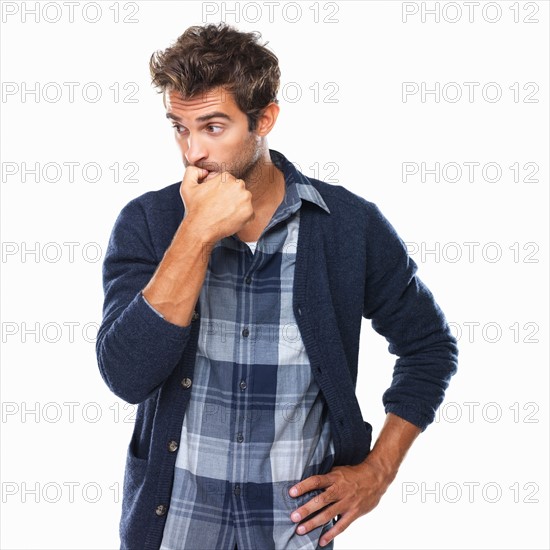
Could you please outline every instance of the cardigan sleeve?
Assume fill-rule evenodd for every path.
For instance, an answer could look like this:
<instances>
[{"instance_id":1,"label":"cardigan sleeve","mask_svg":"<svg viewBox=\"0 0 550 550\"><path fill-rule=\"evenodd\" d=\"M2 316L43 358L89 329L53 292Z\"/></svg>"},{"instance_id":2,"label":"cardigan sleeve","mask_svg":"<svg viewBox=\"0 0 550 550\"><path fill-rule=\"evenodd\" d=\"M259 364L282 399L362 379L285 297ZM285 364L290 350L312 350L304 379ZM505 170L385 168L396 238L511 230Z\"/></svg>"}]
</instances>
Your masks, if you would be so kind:
<instances>
[{"instance_id":1,"label":"cardigan sleeve","mask_svg":"<svg viewBox=\"0 0 550 550\"><path fill-rule=\"evenodd\" d=\"M146 302L141 292L153 275L158 264L151 241L145 211L135 198L122 209L113 227L103 263L103 284L104 294L103 317L96 340L96 351L99 369L104 380L112 392L129 403L139 403L152 396L172 372L178 362L189 339L192 325L181 327L167 321Z\"/></svg>"},{"instance_id":2,"label":"cardigan sleeve","mask_svg":"<svg viewBox=\"0 0 550 550\"><path fill-rule=\"evenodd\" d=\"M458 361L458 349L456 340L452 334L442 311L430 291L417 275L417 265L409 256L405 245L393 227L374 203L370 203L367 218L367 270L363 316L372 320L373 329L385 337L389 344L388 351L398 356L394 368L391 386L384 392L382 399L386 413L392 412L424 430L434 420L436 411L442 402L451 378L457 371Z\"/></svg>"}]
</instances>

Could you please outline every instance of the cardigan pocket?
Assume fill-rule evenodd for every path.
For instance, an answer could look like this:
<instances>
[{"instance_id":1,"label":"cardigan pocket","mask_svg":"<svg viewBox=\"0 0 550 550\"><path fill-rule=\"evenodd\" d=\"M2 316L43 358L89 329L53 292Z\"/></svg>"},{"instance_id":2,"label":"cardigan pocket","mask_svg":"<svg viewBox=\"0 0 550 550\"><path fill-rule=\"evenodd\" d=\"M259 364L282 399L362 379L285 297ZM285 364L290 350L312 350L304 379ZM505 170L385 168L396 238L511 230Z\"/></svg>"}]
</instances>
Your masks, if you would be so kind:
<instances>
[{"instance_id":1,"label":"cardigan pocket","mask_svg":"<svg viewBox=\"0 0 550 550\"><path fill-rule=\"evenodd\" d=\"M131 495L135 494L140 489L145 477L145 474L147 466L147 459L139 458L133 453L131 445L130 445L127 452L126 466L124 478L124 496L129 495L131 500Z\"/></svg>"},{"instance_id":2,"label":"cardigan pocket","mask_svg":"<svg viewBox=\"0 0 550 550\"><path fill-rule=\"evenodd\" d=\"M122 520L120 526L120 534L123 542L131 539L136 534L130 531L133 527L135 531L135 517L138 515L140 495L142 493L146 475L148 460L139 458L133 453L132 444L130 444L127 451L126 466L124 475L122 507Z\"/></svg>"}]
</instances>

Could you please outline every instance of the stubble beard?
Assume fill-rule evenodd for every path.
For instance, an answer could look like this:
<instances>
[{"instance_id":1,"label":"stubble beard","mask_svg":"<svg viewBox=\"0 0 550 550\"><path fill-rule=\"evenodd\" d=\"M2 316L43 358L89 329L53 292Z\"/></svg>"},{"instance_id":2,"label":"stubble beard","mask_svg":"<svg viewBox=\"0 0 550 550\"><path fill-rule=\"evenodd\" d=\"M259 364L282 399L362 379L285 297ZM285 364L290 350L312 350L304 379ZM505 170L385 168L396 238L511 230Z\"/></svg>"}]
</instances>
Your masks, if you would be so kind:
<instances>
[{"instance_id":1,"label":"stubble beard","mask_svg":"<svg viewBox=\"0 0 550 550\"><path fill-rule=\"evenodd\" d=\"M218 174L222 171L230 172L235 178L244 180L247 189L254 186L258 183L256 180L261 178L261 165L263 150L262 145L255 139L254 135L250 135L245 144L244 149L237 160L230 164L222 163L220 164L208 161L201 163L199 167L215 172ZM184 158L184 165L186 168L191 164Z\"/></svg>"}]
</instances>

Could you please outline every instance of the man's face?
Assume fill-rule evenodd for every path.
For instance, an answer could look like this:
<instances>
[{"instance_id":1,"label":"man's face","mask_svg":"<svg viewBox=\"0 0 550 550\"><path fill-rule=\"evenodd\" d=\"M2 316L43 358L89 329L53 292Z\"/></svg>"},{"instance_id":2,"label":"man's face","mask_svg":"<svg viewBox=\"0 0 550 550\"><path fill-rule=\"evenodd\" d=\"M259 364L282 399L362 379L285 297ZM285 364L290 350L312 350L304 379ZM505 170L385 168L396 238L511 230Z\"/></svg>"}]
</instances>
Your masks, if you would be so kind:
<instances>
[{"instance_id":1,"label":"man's face","mask_svg":"<svg viewBox=\"0 0 550 550\"><path fill-rule=\"evenodd\" d=\"M167 117L172 121L177 142L181 150L185 167L191 165L206 169L210 172L203 181L211 179L222 171L228 171L237 178L245 180L261 160L260 137L248 131L248 119L235 103L233 96L219 88L186 100L177 91L167 91L164 96Z\"/></svg>"}]
</instances>

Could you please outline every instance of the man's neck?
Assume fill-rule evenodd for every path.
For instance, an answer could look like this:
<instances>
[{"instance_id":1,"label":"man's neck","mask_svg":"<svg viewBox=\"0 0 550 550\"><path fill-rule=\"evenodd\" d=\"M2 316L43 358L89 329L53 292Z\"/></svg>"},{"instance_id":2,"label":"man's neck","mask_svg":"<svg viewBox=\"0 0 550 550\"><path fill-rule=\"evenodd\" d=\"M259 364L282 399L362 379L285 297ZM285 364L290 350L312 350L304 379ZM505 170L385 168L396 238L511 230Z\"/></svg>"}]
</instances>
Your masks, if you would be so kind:
<instances>
[{"instance_id":1,"label":"man's neck","mask_svg":"<svg viewBox=\"0 0 550 550\"><path fill-rule=\"evenodd\" d=\"M255 215L254 220L247 224L245 228L238 233L239 238L244 241L250 241L257 240L271 219L278 206L284 199L286 187L285 180L283 172L274 165L269 154L269 150L266 151L257 167L247 178L246 187L252 194L252 204Z\"/></svg>"},{"instance_id":2,"label":"man's neck","mask_svg":"<svg viewBox=\"0 0 550 550\"><path fill-rule=\"evenodd\" d=\"M281 202L285 194L285 182L284 175L272 161L268 149L266 149L256 169L247 177L246 186L248 190L252 193L252 203L254 210L258 212L272 209L274 211Z\"/></svg>"}]
</instances>

